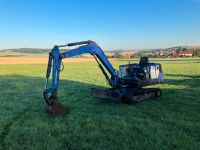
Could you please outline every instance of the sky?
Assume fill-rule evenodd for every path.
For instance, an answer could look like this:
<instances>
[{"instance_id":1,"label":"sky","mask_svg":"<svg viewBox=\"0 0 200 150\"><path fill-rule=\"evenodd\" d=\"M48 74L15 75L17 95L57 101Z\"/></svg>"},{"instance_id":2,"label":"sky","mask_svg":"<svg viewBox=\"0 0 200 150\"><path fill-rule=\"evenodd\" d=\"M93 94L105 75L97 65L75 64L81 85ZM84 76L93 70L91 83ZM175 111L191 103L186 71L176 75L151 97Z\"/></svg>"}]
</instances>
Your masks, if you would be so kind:
<instances>
[{"instance_id":1,"label":"sky","mask_svg":"<svg viewBox=\"0 0 200 150\"><path fill-rule=\"evenodd\" d=\"M19 48L51 48L55 45L66 44L70 42L74 42L86 40L92 40L96 42L105 50L128 49L139 49L162 48L177 46L196 45L200 45L200 0L0 0L0 49Z\"/></svg>"}]
</instances>

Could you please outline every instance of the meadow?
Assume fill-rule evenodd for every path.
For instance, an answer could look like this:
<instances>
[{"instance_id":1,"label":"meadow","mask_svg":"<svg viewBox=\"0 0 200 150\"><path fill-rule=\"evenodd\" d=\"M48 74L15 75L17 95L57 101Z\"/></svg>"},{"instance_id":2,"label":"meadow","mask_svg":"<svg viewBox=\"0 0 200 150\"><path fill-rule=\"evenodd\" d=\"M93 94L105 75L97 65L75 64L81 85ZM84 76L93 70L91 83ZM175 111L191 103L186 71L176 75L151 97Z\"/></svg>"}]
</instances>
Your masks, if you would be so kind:
<instances>
[{"instance_id":1,"label":"meadow","mask_svg":"<svg viewBox=\"0 0 200 150\"><path fill-rule=\"evenodd\" d=\"M145 101L132 105L128 105L121 103L111 102L107 102L90 97L90 91L91 87L98 87L102 88L109 87L103 75L95 62L73 62L65 63L65 69L61 72L59 89L58 94L62 103L70 109L70 113L64 116L58 117L51 116L44 111L45 105L42 94L44 88L46 69L46 64L14 64L10 65L0 64L0 149L91 149L154 149L199 149L200 145L200 58L186 59L150 59L153 61L161 63L165 76L165 83L160 85L152 86L162 88L162 96L158 98ZM119 65L128 63L128 60L112 60L111 62L116 69ZM137 62L138 60L133 59L129 62Z\"/></svg>"}]
</instances>

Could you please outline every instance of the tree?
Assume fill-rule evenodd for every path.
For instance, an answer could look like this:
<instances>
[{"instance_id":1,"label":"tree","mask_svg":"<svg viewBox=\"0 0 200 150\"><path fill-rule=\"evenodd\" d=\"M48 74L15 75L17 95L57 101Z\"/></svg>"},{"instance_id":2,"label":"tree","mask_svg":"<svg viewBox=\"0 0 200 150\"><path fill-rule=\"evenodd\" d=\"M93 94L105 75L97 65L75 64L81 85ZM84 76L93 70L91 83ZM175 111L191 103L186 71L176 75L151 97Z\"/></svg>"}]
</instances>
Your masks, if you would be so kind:
<instances>
[{"instance_id":1,"label":"tree","mask_svg":"<svg viewBox=\"0 0 200 150\"><path fill-rule=\"evenodd\" d=\"M114 57L117 58L123 58L122 54L120 52L116 51L114 53Z\"/></svg>"},{"instance_id":2,"label":"tree","mask_svg":"<svg viewBox=\"0 0 200 150\"><path fill-rule=\"evenodd\" d=\"M143 56L144 55L142 51L137 51L139 52L135 53L134 57L137 58L139 58Z\"/></svg>"}]
</instances>

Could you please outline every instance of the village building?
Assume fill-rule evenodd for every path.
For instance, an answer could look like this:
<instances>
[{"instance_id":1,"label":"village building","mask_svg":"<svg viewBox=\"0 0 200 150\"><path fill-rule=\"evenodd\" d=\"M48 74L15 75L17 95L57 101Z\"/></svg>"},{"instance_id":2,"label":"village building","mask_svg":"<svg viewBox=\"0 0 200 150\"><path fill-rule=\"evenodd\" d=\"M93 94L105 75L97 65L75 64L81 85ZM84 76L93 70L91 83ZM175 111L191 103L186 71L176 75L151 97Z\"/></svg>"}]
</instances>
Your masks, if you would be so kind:
<instances>
[{"instance_id":1,"label":"village building","mask_svg":"<svg viewBox=\"0 0 200 150\"><path fill-rule=\"evenodd\" d=\"M193 52L191 51L180 51L179 54L179 56L185 56L192 57L193 56Z\"/></svg>"}]
</instances>

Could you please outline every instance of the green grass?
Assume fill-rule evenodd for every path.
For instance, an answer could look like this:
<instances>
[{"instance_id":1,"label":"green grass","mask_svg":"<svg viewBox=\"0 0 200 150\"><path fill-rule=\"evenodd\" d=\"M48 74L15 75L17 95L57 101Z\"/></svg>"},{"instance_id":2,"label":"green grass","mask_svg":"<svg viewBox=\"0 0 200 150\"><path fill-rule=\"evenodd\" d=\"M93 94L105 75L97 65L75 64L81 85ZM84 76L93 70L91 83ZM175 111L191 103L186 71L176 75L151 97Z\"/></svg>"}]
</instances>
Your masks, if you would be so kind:
<instances>
[{"instance_id":1,"label":"green grass","mask_svg":"<svg viewBox=\"0 0 200 150\"><path fill-rule=\"evenodd\" d=\"M199 149L200 145L200 58L182 60L162 59L156 60L162 64L165 75L165 84L153 86L162 89L162 97L142 102L135 105L127 105L122 103L106 102L99 100L90 97L90 87L108 87L104 77L95 62L69 63L65 64L65 70L61 72L59 92L59 97L64 105L70 108L70 114L62 117L53 117L47 114L44 110L45 105L42 95L45 79L46 65L0 65L0 149L96 149L167 149ZM117 68L118 65L128 63L124 60L118 60L111 63Z\"/></svg>"}]
</instances>

